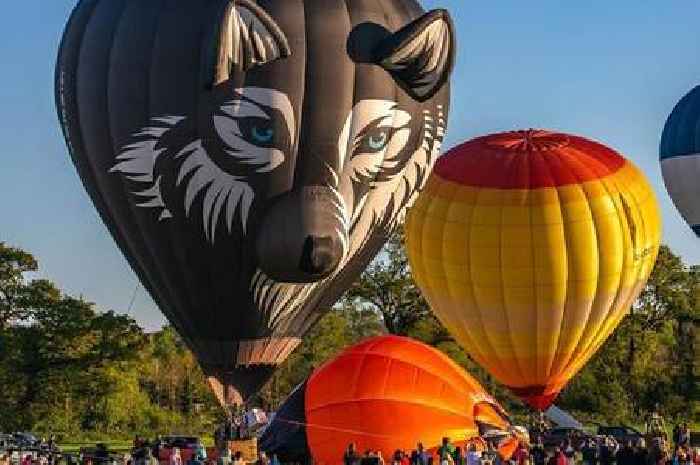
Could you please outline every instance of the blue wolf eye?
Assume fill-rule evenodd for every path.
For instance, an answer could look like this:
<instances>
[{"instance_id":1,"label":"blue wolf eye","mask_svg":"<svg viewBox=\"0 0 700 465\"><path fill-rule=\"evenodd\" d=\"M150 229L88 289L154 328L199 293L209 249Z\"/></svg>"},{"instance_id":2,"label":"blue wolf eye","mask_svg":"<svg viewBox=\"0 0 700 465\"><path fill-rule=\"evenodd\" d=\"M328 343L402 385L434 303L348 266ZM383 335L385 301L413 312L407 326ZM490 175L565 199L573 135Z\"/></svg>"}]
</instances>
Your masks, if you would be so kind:
<instances>
[{"instance_id":1,"label":"blue wolf eye","mask_svg":"<svg viewBox=\"0 0 700 465\"><path fill-rule=\"evenodd\" d=\"M262 128L257 126L253 126L251 130L251 134L253 139L258 142L263 143L268 143L273 139L274 135L274 131L271 127Z\"/></svg>"},{"instance_id":2,"label":"blue wolf eye","mask_svg":"<svg viewBox=\"0 0 700 465\"><path fill-rule=\"evenodd\" d=\"M372 130L365 135L356 151L360 153L375 153L381 151L387 146L389 141L390 141L392 128L380 127Z\"/></svg>"},{"instance_id":3,"label":"blue wolf eye","mask_svg":"<svg viewBox=\"0 0 700 465\"><path fill-rule=\"evenodd\" d=\"M371 135L368 140L368 144L371 149L376 150L380 150L385 147L388 140L388 136L386 132L382 132L377 135Z\"/></svg>"},{"instance_id":4,"label":"blue wolf eye","mask_svg":"<svg viewBox=\"0 0 700 465\"><path fill-rule=\"evenodd\" d=\"M238 125L241 132L241 136L247 141L259 146L266 147L274 146L277 141L275 130L272 121L264 118L252 117L242 118L238 120Z\"/></svg>"}]
</instances>

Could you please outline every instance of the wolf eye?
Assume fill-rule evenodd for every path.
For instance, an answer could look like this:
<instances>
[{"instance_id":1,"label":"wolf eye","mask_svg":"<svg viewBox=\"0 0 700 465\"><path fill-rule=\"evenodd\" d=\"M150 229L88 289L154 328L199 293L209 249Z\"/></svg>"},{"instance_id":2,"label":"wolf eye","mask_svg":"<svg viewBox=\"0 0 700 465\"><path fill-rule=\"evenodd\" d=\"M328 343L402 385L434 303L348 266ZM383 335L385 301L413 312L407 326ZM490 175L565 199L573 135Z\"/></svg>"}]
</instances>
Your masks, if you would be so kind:
<instances>
[{"instance_id":1,"label":"wolf eye","mask_svg":"<svg viewBox=\"0 0 700 465\"><path fill-rule=\"evenodd\" d=\"M242 137L253 144L264 147L270 147L274 145L275 139L275 131L272 125L272 121L264 118L250 117L240 119L238 122Z\"/></svg>"},{"instance_id":2,"label":"wolf eye","mask_svg":"<svg viewBox=\"0 0 700 465\"><path fill-rule=\"evenodd\" d=\"M379 127L372 130L365 135L358 146L355 152L362 153L375 153L384 149L387 145L391 138L393 128L385 127Z\"/></svg>"}]
</instances>

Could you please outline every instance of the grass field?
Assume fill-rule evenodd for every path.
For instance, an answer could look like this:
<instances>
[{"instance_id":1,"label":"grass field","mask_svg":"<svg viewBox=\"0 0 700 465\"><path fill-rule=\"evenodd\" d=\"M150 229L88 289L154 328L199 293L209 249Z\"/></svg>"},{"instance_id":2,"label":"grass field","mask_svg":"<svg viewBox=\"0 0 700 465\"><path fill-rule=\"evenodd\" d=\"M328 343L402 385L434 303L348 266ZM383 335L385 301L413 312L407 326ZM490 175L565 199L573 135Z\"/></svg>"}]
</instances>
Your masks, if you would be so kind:
<instances>
[{"instance_id":1,"label":"grass field","mask_svg":"<svg viewBox=\"0 0 700 465\"><path fill-rule=\"evenodd\" d=\"M97 441L75 442L58 443L60 448L64 453L76 453L83 447L94 447L97 442L105 444L110 451L121 452L126 452L130 450L132 446L132 441L126 440L110 440L106 441Z\"/></svg>"}]
</instances>

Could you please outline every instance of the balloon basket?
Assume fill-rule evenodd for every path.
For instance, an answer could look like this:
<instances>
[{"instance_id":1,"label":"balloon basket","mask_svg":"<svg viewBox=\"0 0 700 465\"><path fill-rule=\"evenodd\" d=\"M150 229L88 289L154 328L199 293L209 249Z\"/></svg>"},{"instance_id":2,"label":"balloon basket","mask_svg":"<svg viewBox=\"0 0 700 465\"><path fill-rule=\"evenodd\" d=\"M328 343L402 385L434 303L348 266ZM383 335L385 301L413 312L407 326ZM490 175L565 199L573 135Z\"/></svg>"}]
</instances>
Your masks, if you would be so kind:
<instances>
[{"instance_id":1,"label":"balloon basket","mask_svg":"<svg viewBox=\"0 0 700 465\"><path fill-rule=\"evenodd\" d=\"M226 446L231 452L232 456L238 452L242 453L242 457L245 462L251 463L256 461L258 456L258 449L257 438L251 438L253 439L241 440L235 440L225 441L212 448L207 449L207 457L216 463L220 455L220 451Z\"/></svg>"}]
</instances>

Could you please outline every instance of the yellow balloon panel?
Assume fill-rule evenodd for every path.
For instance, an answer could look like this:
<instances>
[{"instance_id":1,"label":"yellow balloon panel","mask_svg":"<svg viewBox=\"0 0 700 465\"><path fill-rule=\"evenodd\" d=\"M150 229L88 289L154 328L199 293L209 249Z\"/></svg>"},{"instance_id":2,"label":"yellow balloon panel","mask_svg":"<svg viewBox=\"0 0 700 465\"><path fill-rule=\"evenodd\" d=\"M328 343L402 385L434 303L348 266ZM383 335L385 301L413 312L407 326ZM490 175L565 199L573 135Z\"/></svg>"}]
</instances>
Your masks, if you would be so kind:
<instances>
[{"instance_id":1,"label":"yellow balloon panel","mask_svg":"<svg viewBox=\"0 0 700 465\"><path fill-rule=\"evenodd\" d=\"M544 394L558 392L595 352L615 328L641 290L654 264L660 240L661 226L657 203L651 187L638 169L627 161L611 173L570 184L518 189L471 185L442 177L438 170L430 179L425 191L407 217L407 248L414 275L435 313L463 347L503 383L516 390L541 390Z\"/></svg>"}]
</instances>

